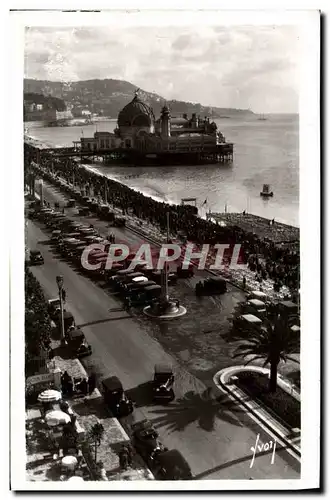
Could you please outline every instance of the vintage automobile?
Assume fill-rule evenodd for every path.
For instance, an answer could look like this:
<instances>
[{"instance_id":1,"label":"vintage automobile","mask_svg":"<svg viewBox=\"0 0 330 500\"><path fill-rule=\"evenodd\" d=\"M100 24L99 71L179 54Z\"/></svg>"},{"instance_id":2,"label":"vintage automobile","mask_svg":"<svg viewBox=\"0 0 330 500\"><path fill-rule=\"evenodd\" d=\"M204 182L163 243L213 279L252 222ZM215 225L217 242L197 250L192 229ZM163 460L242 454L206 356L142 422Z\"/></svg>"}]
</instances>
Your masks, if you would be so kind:
<instances>
[{"instance_id":1,"label":"vintage automobile","mask_svg":"<svg viewBox=\"0 0 330 500\"><path fill-rule=\"evenodd\" d=\"M75 321L73 316L72 313L64 309L63 314L64 328L64 332L65 334L70 330L68 329L73 329L75 325ZM61 314L62 313L58 312L56 318L54 318L54 320L58 328L61 328Z\"/></svg>"},{"instance_id":2,"label":"vintage automobile","mask_svg":"<svg viewBox=\"0 0 330 500\"><path fill-rule=\"evenodd\" d=\"M123 293L126 297L131 297L139 295L141 293L147 288L151 286L157 284L153 281L149 280L145 281L146 280L135 283L131 283L125 286Z\"/></svg>"},{"instance_id":3,"label":"vintage automobile","mask_svg":"<svg viewBox=\"0 0 330 500\"><path fill-rule=\"evenodd\" d=\"M167 450L156 454L154 462L154 467L157 479L164 480L189 480L193 479L192 473L189 465L187 462L178 450Z\"/></svg>"},{"instance_id":4,"label":"vintage automobile","mask_svg":"<svg viewBox=\"0 0 330 500\"><path fill-rule=\"evenodd\" d=\"M74 357L81 358L92 354L92 349L86 339L84 334L81 329L69 329L66 333L65 337L67 342L68 348L70 350Z\"/></svg>"},{"instance_id":5,"label":"vintage automobile","mask_svg":"<svg viewBox=\"0 0 330 500\"><path fill-rule=\"evenodd\" d=\"M88 207L82 207L84 208L79 208L78 210L78 214L82 216L89 216L90 212Z\"/></svg>"},{"instance_id":6,"label":"vintage automobile","mask_svg":"<svg viewBox=\"0 0 330 500\"><path fill-rule=\"evenodd\" d=\"M251 299L247 301L242 305L242 313L245 314L252 314L256 316L261 319L265 318L267 313L266 304L258 299Z\"/></svg>"},{"instance_id":7,"label":"vintage automobile","mask_svg":"<svg viewBox=\"0 0 330 500\"><path fill-rule=\"evenodd\" d=\"M225 293L227 290L227 283L225 279L217 276L207 278L203 281L198 282L195 289L198 296L205 295L213 295Z\"/></svg>"},{"instance_id":8,"label":"vintage automobile","mask_svg":"<svg viewBox=\"0 0 330 500\"><path fill-rule=\"evenodd\" d=\"M148 281L148 279L143 273L139 272L134 272L126 275L123 281L119 282L118 287L119 291L123 291L127 290L127 287L131 285L135 285L142 282Z\"/></svg>"},{"instance_id":9,"label":"vintage automobile","mask_svg":"<svg viewBox=\"0 0 330 500\"><path fill-rule=\"evenodd\" d=\"M115 217L114 222L113 220L113 225L116 227L125 227L126 225L126 221L125 217Z\"/></svg>"},{"instance_id":10,"label":"vintage automobile","mask_svg":"<svg viewBox=\"0 0 330 500\"><path fill-rule=\"evenodd\" d=\"M173 371L171 366L166 364L156 364L154 368L153 391L153 400L156 402L171 402L175 398L175 394L173 388L174 380L174 376Z\"/></svg>"},{"instance_id":11,"label":"vintage automobile","mask_svg":"<svg viewBox=\"0 0 330 500\"><path fill-rule=\"evenodd\" d=\"M52 231L51 240L53 242L57 242L59 239L61 235L61 230L54 230Z\"/></svg>"},{"instance_id":12,"label":"vintage automobile","mask_svg":"<svg viewBox=\"0 0 330 500\"><path fill-rule=\"evenodd\" d=\"M86 249L86 245L82 244L78 246L76 246L74 247L71 252L72 258L73 259L75 263L79 264L81 260L82 255L85 249Z\"/></svg>"},{"instance_id":13,"label":"vintage automobile","mask_svg":"<svg viewBox=\"0 0 330 500\"><path fill-rule=\"evenodd\" d=\"M80 232L81 237L92 236L92 235L96 236L97 235L97 231L94 228L90 227L85 227L87 226L79 228L78 227L79 234Z\"/></svg>"},{"instance_id":14,"label":"vintage automobile","mask_svg":"<svg viewBox=\"0 0 330 500\"><path fill-rule=\"evenodd\" d=\"M121 282L126 280L128 276L134 273L134 270L125 269L118 271L117 274L116 274L110 278L110 284L117 288Z\"/></svg>"},{"instance_id":15,"label":"vintage automobile","mask_svg":"<svg viewBox=\"0 0 330 500\"><path fill-rule=\"evenodd\" d=\"M122 385L117 376L112 376L102 381L102 390L105 403L107 404L110 410L115 417L123 417L128 415L132 413L134 409L133 403L131 399L126 395Z\"/></svg>"},{"instance_id":16,"label":"vintage automobile","mask_svg":"<svg viewBox=\"0 0 330 500\"><path fill-rule=\"evenodd\" d=\"M149 285L143 288L143 290L139 289L136 293L131 293L127 297L126 295L125 300L127 307L133 307L146 306L159 299L161 295L162 291L162 287L156 284L152 285Z\"/></svg>"},{"instance_id":17,"label":"vintage automobile","mask_svg":"<svg viewBox=\"0 0 330 500\"><path fill-rule=\"evenodd\" d=\"M75 258L76 252L75 254L76 249L83 246L84 245L84 241L82 240L69 241L66 247L65 254L69 259Z\"/></svg>"},{"instance_id":18,"label":"vintage automobile","mask_svg":"<svg viewBox=\"0 0 330 500\"><path fill-rule=\"evenodd\" d=\"M260 300L264 302L267 302L267 294L263 292L258 290L255 290L251 292L250 293L248 296L248 300L255 299Z\"/></svg>"},{"instance_id":19,"label":"vintage automobile","mask_svg":"<svg viewBox=\"0 0 330 500\"><path fill-rule=\"evenodd\" d=\"M30 264L33 265L40 265L44 264L44 259L40 251L38 250L31 250L30 253Z\"/></svg>"},{"instance_id":20,"label":"vintage automobile","mask_svg":"<svg viewBox=\"0 0 330 500\"><path fill-rule=\"evenodd\" d=\"M153 464L157 454L163 451L167 451L167 450L158 439L159 435L158 433L152 425L151 422L146 419L136 423L131 426L132 434L132 443L134 447L143 459L151 466Z\"/></svg>"},{"instance_id":21,"label":"vintage automobile","mask_svg":"<svg viewBox=\"0 0 330 500\"><path fill-rule=\"evenodd\" d=\"M54 320L57 318L60 310L60 300L58 297L49 300L47 305L48 313L51 319Z\"/></svg>"},{"instance_id":22,"label":"vintage automobile","mask_svg":"<svg viewBox=\"0 0 330 500\"><path fill-rule=\"evenodd\" d=\"M113 262L110 269L110 266L109 268L105 270L105 278L107 282L111 277L115 275L120 271L124 269L125 269L124 265L119 263Z\"/></svg>"},{"instance_id":23,"label":"vintage automobile","mask_svg":"<svg viewBox=\"0 0 330 500\"><path fill-rule=\"evenodd\" d=\"M243 337L247 336L248 337L250 333L254 332L261 329L263 323L261 319L256 316L252 314L244 314L239 316L233 320L233 333Z\"/></svg>"},{"instance_id":24,"label":"vintage automobile","mask_svg":"<svg viewBox=\"0 0 330 500\"><path fill-rule=\"evenodd\" d=\"M293 315L298 315L298 306L297 304L293 302L288 300L283 300L285 301L280 301L278 304L278 308L280 312L282 315L287 317Z\"/></svg>"},{"instance_id":25,"label":"vintage automobile","mask_svg":"<svg viewBox=\"0 0 330 500\"><path fill-rule=\"evenodd\" d=\"M68 208L75 207L76 204L76 200L74 199L69 199L67 203L67 206Z\"/></svg>"}]
</instances>

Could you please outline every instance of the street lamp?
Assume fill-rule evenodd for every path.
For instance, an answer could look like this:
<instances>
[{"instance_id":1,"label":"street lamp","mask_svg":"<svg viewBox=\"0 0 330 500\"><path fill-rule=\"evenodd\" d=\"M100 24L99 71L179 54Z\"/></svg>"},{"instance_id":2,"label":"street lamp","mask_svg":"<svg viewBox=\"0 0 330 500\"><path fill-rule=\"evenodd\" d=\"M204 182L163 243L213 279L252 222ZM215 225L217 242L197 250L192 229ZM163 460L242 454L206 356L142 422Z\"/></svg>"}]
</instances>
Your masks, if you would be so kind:
<instances>
[{"instance_id":1,"label":"street lamp","mask_svg":"<svg viewBox=\"0 0 330 500\"><path fill-rule=\"evenodd\" d=\"M64 321L63 302L63 287L64 281L63 276L58 276L56 277L56 281L58 286L60 303L61 323L61 345L65 345L66 343L65 338Z\"/></svg>"}]
</instances>

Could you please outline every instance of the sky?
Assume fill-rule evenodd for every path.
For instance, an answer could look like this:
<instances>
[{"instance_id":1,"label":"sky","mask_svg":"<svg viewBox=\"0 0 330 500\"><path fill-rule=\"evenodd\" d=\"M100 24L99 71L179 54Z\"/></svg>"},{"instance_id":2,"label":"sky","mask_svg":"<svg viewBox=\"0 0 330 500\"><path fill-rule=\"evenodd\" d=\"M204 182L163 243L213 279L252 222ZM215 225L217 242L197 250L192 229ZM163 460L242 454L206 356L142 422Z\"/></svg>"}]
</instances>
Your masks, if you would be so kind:
<instances>
[{"instance_id":1,"label":"sky","mask_svg":"<svg viewBox=\"0 0 330 500\"><path fill-rule=\"evenodd\" d=\"M113 78L128 81L148 92L154 92L169 100L174 99L200 103L207 106L228 107L248 109L258 113L298 113L298 107L300 50L298 27L287 26L232 26L132 27L128 28L108 27L31 27L26 29L25 40L25 77L29 78L68 82L80 80Z\"/></svg>"}]
</instances>

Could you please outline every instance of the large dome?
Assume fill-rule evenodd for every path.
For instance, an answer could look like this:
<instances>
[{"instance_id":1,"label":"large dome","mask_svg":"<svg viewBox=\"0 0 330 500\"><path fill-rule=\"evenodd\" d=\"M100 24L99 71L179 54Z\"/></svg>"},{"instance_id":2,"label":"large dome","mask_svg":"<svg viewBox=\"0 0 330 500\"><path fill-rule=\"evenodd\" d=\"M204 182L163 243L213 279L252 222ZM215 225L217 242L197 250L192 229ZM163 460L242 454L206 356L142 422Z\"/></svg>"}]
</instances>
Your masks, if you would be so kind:
<instances>
[{"instance_id":1,"label":"large dome","mask_svg":"<svg viewBox=\"0 0 330 500\"><path fill-rule=\"evenodd\" d=\"M142 127L150 127L154 119L154 116L151 108L145 103L139 99L137 94L132 101L123 108L120 112L118 116L118 127L129 127L133 126Z\"/></svg>"}]
</instances>

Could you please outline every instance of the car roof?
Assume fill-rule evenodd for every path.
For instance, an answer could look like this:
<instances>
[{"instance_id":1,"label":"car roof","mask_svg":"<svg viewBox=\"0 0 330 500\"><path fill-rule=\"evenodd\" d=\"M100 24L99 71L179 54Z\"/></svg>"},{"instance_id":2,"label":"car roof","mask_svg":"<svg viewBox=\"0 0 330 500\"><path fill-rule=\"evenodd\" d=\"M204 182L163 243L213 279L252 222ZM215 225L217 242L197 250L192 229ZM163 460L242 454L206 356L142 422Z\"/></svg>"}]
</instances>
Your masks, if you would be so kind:
<instances>
[{"instance_id":1,"label":"car roof","mask_svg":"<svg viewBox=\"0 0 330 500\"><path fill-rule=\"evenodd\" d=\"M139 276L135 277L131 280L135 283L145 282L148 281L148 278L144 276Z\"/></svg>"},{"instance_id":2,"label":"car roof","mask_svg":"<svg viewBox=\"0 0 330 500\"><path fill-rule=\"evenodd\" d=\"M33 254L40 254L41 253L40 250L31 250L30 253Z\"/></svg>"},{"instance_id":3,"label":"car roof","mask_svg":"<svg viewBox=\"0 0 330 500\"><path fill-rule=\"evenodd\" d=\"M262 322L259 318L252 314L246 314L241 316L243 319L249 321L247 322L256 323L262 323Z\"/></svg>"},{"instance_id":4,"label":"car roof","mask_svg":"<svg viewBox=\"0 0 330 500\"><path fill-rule=\"evenodd\" d=\"M279 304L284 307L291 308L297 308L297 304L293 303L295 302L290 301L286 300L288 301L281 301Z\"/></svg>"},{"instance_id":5,"label":"car roof","mask_svg":"<svg viewBox=\"0 0 330 500\"><path fill-rule=\"evenodd\" d=\"M130 283L138 288L148 288L148 287L156 284L155 282L151 280L146 280L148 281L143 281Z\"/></svg>"},{"instance_id":6,"label":"car roof","mask_svg":"<svg viewBox=\"0 0 330 500\"><path fill-rule=\"evenodd\" d=\"M257 290L253 291L249 294L252 296L261 297L267 297L267 294L261 291Z\"/></svg>"},{"instance_id":7,"label":"car roof","mask_svg":"<svg viewBox=\"0 0 330 500\"><path fill-rule=\"evenodd\" d=\"M71 336L69 337L75 338L84 337L84 334L81 329L78 328L74 330L71 330L69 334Z\"/></svg>"},{"instance_id":8,"label":"car roof","mask_svg":"<svg viewBox=\"0 0 330 500\"><path fill-rule=\"evenodd\" d=\"M248 302L253 305L258 306L265 306L265 303L262 301L258 299L250 299Z\"/></svg>"},{"instance_id":9,"label":"car roof","mask_svg":"<svg viewBox=\"0 0 330 500\"><path fill-rule=\"evenodd\" d=\"M112 391L114 390L123 389L122 383L121 382L118 377L114 376L112 376L102 381L102 385L107 389Z\"/></svg>"}]
</instances>

